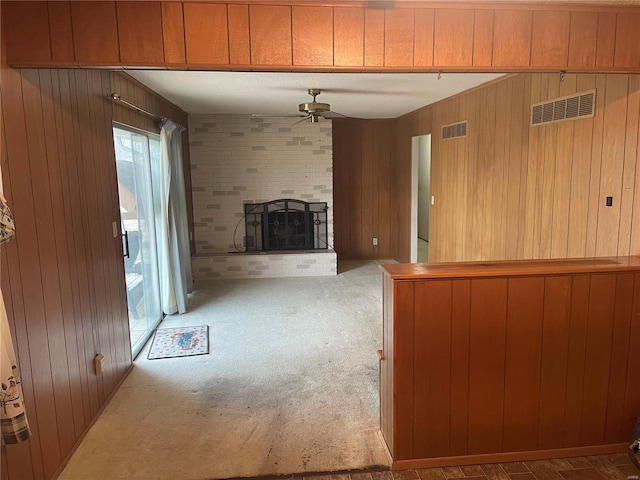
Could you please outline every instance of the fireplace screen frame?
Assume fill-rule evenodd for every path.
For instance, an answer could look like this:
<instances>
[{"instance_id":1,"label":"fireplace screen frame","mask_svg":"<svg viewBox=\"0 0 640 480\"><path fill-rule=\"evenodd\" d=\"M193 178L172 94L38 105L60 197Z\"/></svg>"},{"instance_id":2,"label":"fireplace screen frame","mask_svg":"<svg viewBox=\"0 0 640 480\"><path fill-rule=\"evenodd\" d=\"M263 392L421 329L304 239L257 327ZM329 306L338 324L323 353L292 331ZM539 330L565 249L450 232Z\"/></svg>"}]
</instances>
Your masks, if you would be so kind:
<instances>
[{"instance_id":1,"label":"fireplace screen frame","mask_svg":"<svg viewBox=\"0 0 640 480\"><path fill-rule=\"evenodd\" d=\"M325 250L329 248L328 244L327 213L328 207L326 202L306 202L302 200L290 199L280 199L261 203L244 203L245 231L245 251L268 251L297 250L301 251L314 250Z\"/></svg>"}]
</instances>

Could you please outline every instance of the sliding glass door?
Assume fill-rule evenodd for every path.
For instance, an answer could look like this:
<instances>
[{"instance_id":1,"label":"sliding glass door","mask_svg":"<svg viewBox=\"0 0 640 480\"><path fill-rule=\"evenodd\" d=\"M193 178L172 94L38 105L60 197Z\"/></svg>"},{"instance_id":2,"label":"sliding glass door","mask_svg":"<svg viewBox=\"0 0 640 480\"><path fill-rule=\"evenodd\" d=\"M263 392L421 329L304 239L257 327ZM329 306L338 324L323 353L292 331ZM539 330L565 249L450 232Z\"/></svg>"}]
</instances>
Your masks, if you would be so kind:
<instances>
[{"instance_id":1,"label":"sliding glass door","mask_svg":"<svg viewBox=\"0 0 640 480\"><path fill-rule=\"evenodd\" d=\"M159 136L120 127L113 127L120 207L124 248L125 279L126 283L132 350L134 357L138 354L162 318L159 282L152 174L152 165L158 165L160 148Z\"/></svg>"}]
</instances>

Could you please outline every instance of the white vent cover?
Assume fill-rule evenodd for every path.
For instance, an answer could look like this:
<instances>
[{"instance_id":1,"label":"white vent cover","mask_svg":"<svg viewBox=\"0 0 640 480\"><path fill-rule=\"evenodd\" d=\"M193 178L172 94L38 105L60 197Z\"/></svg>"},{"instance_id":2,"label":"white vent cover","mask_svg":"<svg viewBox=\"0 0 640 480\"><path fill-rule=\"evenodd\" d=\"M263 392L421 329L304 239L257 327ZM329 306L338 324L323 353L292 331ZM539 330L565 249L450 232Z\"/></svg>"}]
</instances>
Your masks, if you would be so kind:
<instances>
[{"instance_id":1,"label":"white vent cover","mask_svg":"<svg viewBox=\"0 0 640 480\"><path fill-rule=\"evenodd\" d=\"M535 104L532 107L531 125L538 125L552 123L586 117L593 117L595 110L595 90L558 98Z\"/></svg>"},{"instance_id":2,"label":"white vent cover","mask_svg":"<svg viewBox=\"0 0 640 480\"><path fill-rule=\"evenodd\" d=\"M449 139L460 137L466 137L467 133L467 121L456 123L457 124L447 125L442 127L442 140Z\"/></svg>"}]
</instances>

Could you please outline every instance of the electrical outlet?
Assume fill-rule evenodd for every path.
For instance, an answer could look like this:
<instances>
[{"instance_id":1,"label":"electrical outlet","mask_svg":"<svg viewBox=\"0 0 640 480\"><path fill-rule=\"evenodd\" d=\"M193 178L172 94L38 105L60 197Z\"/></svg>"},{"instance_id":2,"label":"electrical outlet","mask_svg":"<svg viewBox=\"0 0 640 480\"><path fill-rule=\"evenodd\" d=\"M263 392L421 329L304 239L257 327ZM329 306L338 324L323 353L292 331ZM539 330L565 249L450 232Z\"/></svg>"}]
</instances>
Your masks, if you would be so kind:
<instances>
[{"instance_id":1,"label":"electrical outlet","mask_svg":"<svg viewBox=\"0 0 640 480\"><path fill-rule=\"evenodd\" d=\"M378 239L377 237L373 237L373 245L376 246L378 245Z\"/></svg>"},{"instance_id":2,"label":"electrical outlet","mask_svg":"<svg viewBox=\"0 0 640 480\"><path fill-rule=\"evenodd\" d=\"M95 373L96 375L100 375L103 371L104 367L104 361L105 357L101 354L97 354L94 359L94 363Z\"/></svg>"}]
</instances>

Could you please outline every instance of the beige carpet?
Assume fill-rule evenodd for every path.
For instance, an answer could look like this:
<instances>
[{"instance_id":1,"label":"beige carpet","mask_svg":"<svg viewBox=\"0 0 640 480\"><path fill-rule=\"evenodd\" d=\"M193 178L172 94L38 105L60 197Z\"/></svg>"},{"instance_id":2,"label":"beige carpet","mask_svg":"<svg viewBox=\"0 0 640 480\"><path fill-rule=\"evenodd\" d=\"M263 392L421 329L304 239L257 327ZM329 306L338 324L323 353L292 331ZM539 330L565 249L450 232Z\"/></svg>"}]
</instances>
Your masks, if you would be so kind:
<instances>
[{"instance_id":1,"label":"beige carpet","mask_svg":"<svg viewBox=\"0 0 640 480\"><path fill-rule=\"evenodd\" d=\"M140 479L200 480L235 477L357 469L386 465L386 458L378 436L378 364L376 350L381 346L381 275L376 263L340 263L341 274L335 277L273 279L227 280L198 285L188 314L168 317L160 327L208 324L210 328L210 355L147 361L148 344L143 350L131 374L86 437L59 479L63 480Z\"/></svg>"}]
</instances>

